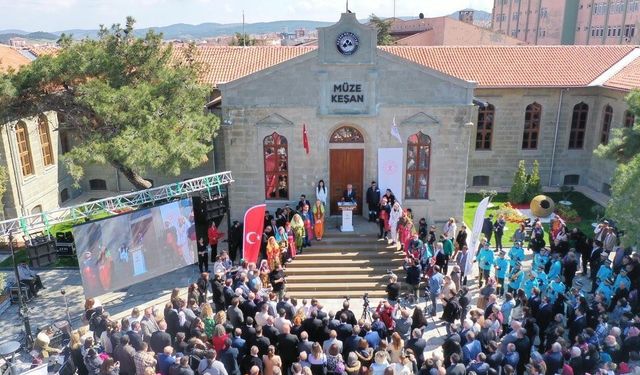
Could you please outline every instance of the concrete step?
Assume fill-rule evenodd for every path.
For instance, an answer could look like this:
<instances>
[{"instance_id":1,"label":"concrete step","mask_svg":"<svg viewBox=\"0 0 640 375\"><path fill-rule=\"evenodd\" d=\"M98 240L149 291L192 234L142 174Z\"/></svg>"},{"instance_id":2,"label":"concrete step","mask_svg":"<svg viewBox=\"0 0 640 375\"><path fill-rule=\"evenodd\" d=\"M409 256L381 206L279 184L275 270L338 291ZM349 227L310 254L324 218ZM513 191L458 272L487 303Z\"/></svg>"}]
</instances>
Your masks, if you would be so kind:
<instances>
[{"instance_id":1,"label":"concrete step","mask_svg":"<svg viewBox=\"0 0 640 375\"><path fill-rule=\"evenodd\" d=\"M373 274L363 273L357 274L344 273L341 271L334 274L312 274L292 275L288 274L287 281L290 285L295 285L307 283L330 283L338 281L345 283L372 282L377 282L381 280L387 281L388 279L386 272ZM404 276L404 274L395 274L400 275Z\"/></svg>"},{"instance_id":2,"label":"concrete step","mask_svg":"<svg viewBox=\"0 0 640 375\"><path fill-rule=\"evenodd\" d=\"M291 297L298 299L300 301L303 299L317 298L320 299L341 299L347 296L353 299L361 299L365 293L369 293L369 298L385 298L386 296L384 289L380 290L361 291L355 290L333 291L317 291L310 293L307 291L287 291L287 294Z\"/></svg>"},{"instance_id":3,"label":"concrete step","mask_svg":"<svg viewBox=\"0 0 640 375\"><path fill-rule=\"evenodd\" d=\"M287 271L300 267L306 268L307 267L315 267L320 268L335 267L339 268L343 266L359 267L376 266L384 266L386 265L390 268L395 265L395 266L402 265L404 259L400 258L386 258L358 259L360 258L351 259L347 262L342 262L338 256L328 261L321 261L311 258L298 258L288 265L287 266Z\"/></svg>"},{"instance_id":4,"label":"concrete step","mask_svg":"<svg viewBox=\"0 0 640 375\"><path fill-rule=\"evenodd\" d=\"M301 275L333 275L337 274L348 275L361 275L376 276L385 274L387 269L391 269L394 273L399 274L404 272L401 266L384 265L372 267L353 267L348 263L341 267L330 268L306 267L299 266L295 267L291 266L287 267L286 273L288 276Z\"/></svg>"},{"instance_id":5,"label":"concrete step","mask_svg":"<svg viewBox=\"0 0 640 375\"><path fill-rule=\"evenodd\" d=\"M306 290L310 291L319 290L360 290L364 291L375 290L381 288L383 289L388 284L388 280L381 277L377 278L372 278L371 281L363 282L340 282L334 279L332 283L328 282L308 283L290 283L287 278L287 290Z\"/></svg>"},{"instance_id":6,"label":"concrete step","mask_svg":"<svg viewBox=\"0 0 640 375\"><path fill-rule=\"evenodd\" d=\"M389 260L404 257L402 252L395 251L391 250L377 251L350 251L346 250L340 251L303 253L302 255L297 255L295 260L291 264L299 262L301 260L307 260L311 259L318 260L325 260L336 261L362 259L389 259Z\"/></svg>"},{"instance_id":7,"label":"concrete step","mask_svg":"<svg viewBox=\"0 0 640 375\"><path fill-rule=\"evenodd\" d=\"M343 244L328 244L314 243L311 247L307 247L303 249L303 253L310 252L318 252L336 250L344 250L367 251L378 251L387 249L392 250L394 246L382 243L365 243Z\"/></svg>"}]
</instances>

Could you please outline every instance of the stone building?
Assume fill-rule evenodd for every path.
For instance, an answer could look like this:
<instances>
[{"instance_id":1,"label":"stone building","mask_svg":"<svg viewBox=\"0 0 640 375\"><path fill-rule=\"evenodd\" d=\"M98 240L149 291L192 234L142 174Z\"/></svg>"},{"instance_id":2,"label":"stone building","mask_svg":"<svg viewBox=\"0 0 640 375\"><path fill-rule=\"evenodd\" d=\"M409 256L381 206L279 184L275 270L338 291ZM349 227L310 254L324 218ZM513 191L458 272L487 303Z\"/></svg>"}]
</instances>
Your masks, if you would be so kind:
<instances>
[{"instance_id":1,"label":"stone building","mask_svg":"<svg viewBox=\"0 0 640 375\"><path fill-rule=\"evenodd\" d=\"M613 129L636 123L624 100L629 91L640 86L640 48L629 46L522 46L376 47L375 31L357 22L354 14L344 14L337 24L319 30L319 47L199 47L198 59L207 66L201 79L213 88L207 107L222 120L211 162L176 178L156 172L145 176L157 185L217 171L232 170L235 180L230 191L233 218L238 220L250 205L266 202L270 209L295 202L302 193L313 201L316 182L322 178L328 185L332 213L347 182L353 184L361 200L370 181L393 173L400 180L393 192L418 216L437 223L451 216L461 218L465 191L486 188L509 189L518 160L539 161L543 186L575 185L586 194L609 194L614 163L593 157L593 150L601 143L607 143ZM34 177L19 176L24 166L19 156L15 123L0 132L4 147L3 161L9 168L15 186L32 189L19 196L17 192L5 195L6 215L22 215L130 190L132 186L111 167L89 166L78 189L73 189L58 162L66 142L63 133L56 134L57 116L47 113L56 168L48 169L38 160L43 137L38 137L38 119L25 120L35 167ZM57 184L58 193L36 197L40 186L50 186L53 193ZM399 141L391 132L393 123L397 124ZM380 161L394 152L395 162ZM304 129L308 139L308 153L304 143Z\"/></svg>"},{"instance_id":2,"label":"stone building","mask_svg":"<svg viewBox=\"0 0 640 375\"><path fill-rule=\"evenodd\" d=\"M510 36L531 44L548 45L570 44L589 45L634 45L639 43L640 37L636 29L640 20L640 0L494 0L492 24L493 30Z\"/></svg>"}]
</instances>

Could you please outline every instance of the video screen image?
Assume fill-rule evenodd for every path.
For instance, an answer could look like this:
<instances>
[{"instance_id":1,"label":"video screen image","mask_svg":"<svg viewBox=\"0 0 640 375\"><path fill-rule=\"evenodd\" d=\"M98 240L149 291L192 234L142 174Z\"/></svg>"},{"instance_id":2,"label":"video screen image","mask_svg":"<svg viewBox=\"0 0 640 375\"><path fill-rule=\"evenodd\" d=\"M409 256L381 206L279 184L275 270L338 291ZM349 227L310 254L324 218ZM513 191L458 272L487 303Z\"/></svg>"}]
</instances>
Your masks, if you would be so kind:
<instances>
[{"instance_id":1,"label":"video screen image","mask_svg":"<svg viewBox=\"0 0 640 375\"><path fill-rule=\"evenodd\" d=\"M196 239L192 200L184 199L178 201L76 226L72 230L75 241L85 296L89 298L120 289L194 263L196 259Z\"/></svg>"}]
</instances>

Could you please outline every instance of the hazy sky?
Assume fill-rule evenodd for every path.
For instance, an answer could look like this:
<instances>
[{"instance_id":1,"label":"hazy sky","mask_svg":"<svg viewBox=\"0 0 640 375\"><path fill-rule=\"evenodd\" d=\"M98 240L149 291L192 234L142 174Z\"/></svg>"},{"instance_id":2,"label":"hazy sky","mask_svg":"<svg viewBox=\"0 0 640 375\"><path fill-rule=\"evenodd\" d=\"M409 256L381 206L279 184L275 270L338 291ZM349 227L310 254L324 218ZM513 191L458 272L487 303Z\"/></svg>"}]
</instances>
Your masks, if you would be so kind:
<instances>
[{"instance_id":1,"label":"hazy sky","mask_svg":"<svg viewBox=\"0 0 640 375\"><path fill-rule=\"evenodd\" d=\"M110 25L116 22L124 23L125 16L132 15L137 21L137 27L162 26L177 23L197 24L206 22L227 23L241 22L244 8L246 23L287 19L329 21L337 21L341 12L345 10L345 1L339 0L0 0L0 29L21 29L27 31L56 31L70 29L95 29L100 24ZM396 0L396 15L401 16L412 16L422 12L428 17L441 16L466 7L484 10L490 12L493 4L493 0ZM393 0L351 0L348 7L361 18L365 18L372 13L385 17L393 16Z\"/></svg>"}]
</instances>

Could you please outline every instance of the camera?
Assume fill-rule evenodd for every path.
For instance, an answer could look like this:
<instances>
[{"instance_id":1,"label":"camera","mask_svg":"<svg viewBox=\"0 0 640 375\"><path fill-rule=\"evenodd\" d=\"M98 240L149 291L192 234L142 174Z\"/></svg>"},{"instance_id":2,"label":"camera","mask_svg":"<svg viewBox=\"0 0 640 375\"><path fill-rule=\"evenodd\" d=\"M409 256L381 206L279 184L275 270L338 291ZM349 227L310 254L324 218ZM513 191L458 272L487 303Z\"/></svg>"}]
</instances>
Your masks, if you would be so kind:
<instances>
[{"instance_id":1,"label":"camera","mask_svg":"<svg viewBox=\"0 0 640 375\"><path fill-rule=\"evenodd\" d=\"M368 293L364 293L363 298L362 296L363 301L363 305L366 307L370 306L369 305L369 297Z\"/></svg>"},{"instance_id":2,"label":"camera","mask_svg":"<svg viewBox=\"0 0 640 375\"><path fill-rule=\"evenodd\" d=\"M63 296L67 293L66 292L65 289L61 289L60 292Z\"/></svg>"}]
</instances>

